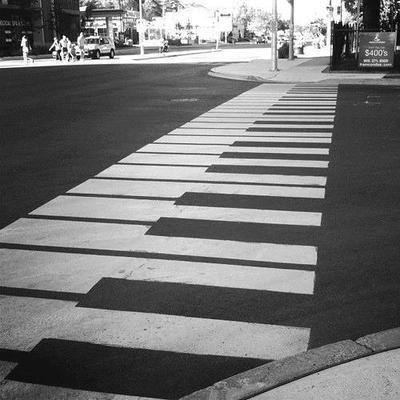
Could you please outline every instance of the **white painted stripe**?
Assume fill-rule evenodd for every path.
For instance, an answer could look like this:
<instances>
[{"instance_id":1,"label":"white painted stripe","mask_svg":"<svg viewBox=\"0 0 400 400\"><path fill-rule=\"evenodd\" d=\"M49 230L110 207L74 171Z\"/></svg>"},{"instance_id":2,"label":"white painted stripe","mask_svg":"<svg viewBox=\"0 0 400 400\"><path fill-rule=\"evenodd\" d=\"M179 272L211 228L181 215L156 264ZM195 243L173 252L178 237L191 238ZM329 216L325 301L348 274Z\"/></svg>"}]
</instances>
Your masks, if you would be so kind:
<instances>
[{"instance_id":1,"label":"white painted stripe","mask_svg":"<svg viewBox=\"0 0 400 400\"><path fill-rule=\"evenodd\" d=\"M67 292L86 293L103 277L137 280L180 283L254 290L266 290L280 292L306 294L313 294L315 271L310 271L270 268L262 268L232 265L181 261L106 256L21 250L0 249L0 265L2 272L0 280L2 286Z\"/></svg>"},{"instance_id":2,"label":"white painted stripe","mask_svg":"<svg viewBox=\"0 0 400 400\"><path fill-rule=\"evenodd\" d=\"M204 173L205 168L199 167L181 167L141 165L113 165L96 176L106 178L113 178L160 179L164 178L166 179L187 180L200 181L235 182L266 184L308 185L325 186L326 182L326 177L316 176L302 176L290 175L268 174L246 174L214 173L212 172Z\"/></svg>"},{"instance_id":3,"label":"white painted stripe","mask_svg":"<svg viewBox=\"0 0 400 400\"><path fill-rule=\"evenodd\" d=\"M322 105L318 103L319 104L301 104L298 102L278 102L280 103L275 103L273 107L271 109L281 108L300 109L305 109L314 111L315 110L336 110L336 105L334 104L326 104Z\"/></svg>"},{"instance_id":4,"label":"white painted stripe","mask_svg":"<svg viewBox=\"0 0 400 400\"><path fill-rule=\"evenodd\" d=\"M216 221L242 222L292 225L321 226L321 213L315 212L306 212L273 210L243 209L223 207L210 207L175 205L173 201L161 201L144 199L94 198L76 196L59 196L29 214L38 215L43 215L91 218L98 218L123 220L156 221L161 217L195 219L200 219Z\"/></svg>"},{"instance_id":5,"label":"white painted stripe","mask_svg":"<svg viewBox=\"0 0 400 400\"><path fill-rule=\"evenodd\" d=\"M247 118L246 117L236 116L235 117L231 116L222 117L222 116L217 117L203 116L197 118L191 121L192 122L227 122L233 122L231 121L247 123L253 124L256 121L262 121L271 122L269 121L278 122L286 122L293 125L293 121L304 120L311 124L314 122L324 122L328 123L334 120L334 117L322 117L318 118L298 117L291 117L289 116L284 118L274 117L275 116L262 115L264 116Z\"/></svg>"},{"instance_id":6,"label":"white painted stripe","mask_svg":"<svg viewBox=\"0 0 400 400\"><path fill-rule=\"evenodd\" d=\"M201 129L182 129L180 130L175 130L167 135L186 135L209 136L229 136L258 138L261 137L272 137L277 136L286 137L284 136L293 137L332 137L332 132L278 132L280 131L272 132L265 132L244 131L237 130L236 134L234 129L227 132L223 130Z\"/></svg>"},{"instance_id":7,"label":"white painted stripe","mask_svg":"<svg viewBox=\"0 0 400 400\"><path fill-rule=\"evenodd\" d=\"M189 122L181 126L187 128L193 127L194 128L221 128L244 129L250 126L252 124L246 123L242 123L238 122L238 123L229 122L225 123L221 122L210 123L194 122Z\"/></svg>"},{"instance_id":8,"label":"white painted stripe","mask_svg":"<svg viewBox=\"0 0 400 400\"><path fill-rule=\"evenodd\" d=\"M320 122L321 121L334 121L334 115L330 116L320 115L321 116L315 115L316 116L302 115L304 114L298 115L287 115L281 116L272 114L272 116L268 113L257 119L257 120L276 121L282 121L282 122L299 120L303 121L307 121L311 123L316 121Z\"/></svg>"},{"instance_id":9,"label":"white painted stripe","mask_svg":"<svg viewBox=\"0 0 400 400\"><path fill-rule=\"evenodd\" d=\"M292 187L288 186L246 185L224 184L212 183L160 181L130 181L102 179L91 179L70 190L68 193L95 194L136 196L159 197L168 197L177 198L181 196L186 192L216 193L225 194L253 195L304 198L316 198L323 199L325 195L325 188Z\"/></svg>"},{"instance_id":10,"label":"white painted stripe","mask_svg":"<svg viewBox=\"0 0 400 400\"><path fill-rule=\"evenodd\" d=\"M287 121L287 123L285 124L275 124L271 122L267 121L264 121L266 122L254 124L253 127L268 128L268 129L272 128L276 128L287 129L287 130L300 128L303 129L309 129L307 128L316 129L333 129L333 124L311 124L313 123L307 124L297 124L293 122Z\"/></svg>"},{"instance_id":11,"label":"white painted stripe","mask_svg":"<svg viewBox=\"0 0 400 400\"><path fill-rule=\"evenodd\" d=\"M214 163L218 160L218 155L200 155L170 154L155 154L137 153L133 153L120 161L120 162L129 163L157 164L184 165L210 165Z\"/></svg>"},{"instance_id":12,"label":"white painted stripe","mask_svg":"<svg viewBox=\"0 0 400 400\"><path fill-rule=\"evenodd\" d=\"M258 166L286 167L312 168L328 168L329 163L328 161L310 160L303 160L269 159L256 159L234 158L219 158L212 164L217 165L235 165Z\"/></svg>"},{"instance_id":13,"label":"white painted stripe","mask_svg":"<svg viewBox=\"0 0 400 400\"><path fill-rule=\"evenodd\" d=\"M263 117L279 117L286 118L284 117L295 118L334 118L335 114L335 110L309 110L311 111L303 110L278 110L270 109L265 112L268 114L264 114ZM324 114L328 112L328 115Z\"/></svg>"},{"instance_id":14,"label":"white painted stripe","mask_svg":"<svg viewBox=\"0 0 400 400\"><path fill-rule=\"evenodd\" d=\"M215 136L187 135L189 136L181 135L164 135L153 143L176 143L199 144L225 144L230 145L237 141L248 142L254 142L254 141L273 144L277 142L279 143L283 142L290 143L322 143L331 144L331 138L320 138L316 137L312 138L304 137L261 137L255 138L252 136L246 135L242 137L233 137L225 136L221 137Z\"/></svg>"},{"instance_id":15,"label":"white painted stripe","mask_svg":"<svg viewBox=\"0 0 400 400\"><path fill-rule=\"evenodd\" d=\"M236 241L205 239L153 236L147 235L142 238L137 245L139 251L167 253L171 253L179 255L190 255L204 257L213 257L220 258L250 260L264 262L269 262L299 264L316 265L317 257L317 248L312 246L290 245L263 243L248 243Z\"/></svg>"},{"instance_id":16,"label":"white painted stripe","mask_svg":"<svg viewBox=\"0 0 400 400\"><path fill-rule=\"evenodd\" d=\"M136 164L148 164L152 165L156 164L173 165L216 165L220 164L225 165L247 165L251 166L255 165L264 166L270 166L316 168L328 168L328 161L308 160L297 160L275 159L255 159L233 158L221 158L217 155L209 156L199 155L161 154L134 153L120 161L122 162Z\"/></svg>"},{"instance_id":17,"label":"white painted stripe","mask_svg":"<svg viewBox=\"0 0 400 400\"><path fill-rule=\"evenodd\" d=\"M163 253L179 255L222 258L234 260L238 259L252 261L284 263L316 265L317 255L316 246L288 245L268 243L250 243L235 241L207 239L167 237L144 235L143 231L139 234L138 226L115 224L33 219L20 219L2 230L0 236L1 242L34 245L71 247L78 248L113 250Z\"/></svg>"},{"instance_id":18,"label":"white painted stripe","mask_svg":"<svg viewBox=\"0 0 400 400\"><path fill-rule=\"evenodd\" d=\"M138 152L183 153L210 154L220 154L227 151L250 153L265 153L288 154L310 154L329 155L329 148L299 148L295 147L291 148L281 147L250 147L215 145L194 145L186 144L182 145L174 144L162 144L152 143L141 148Z\"/></svg>"},{"instance_id":19,"label":"white painted stripe","mask_svg":"<svg viewBox=\"0 0 400 400\"><path fill-rule=\"evenodd\" d=\"M215 117L217 118L209 117L202 116L191 120L191 122L200 123L204 122L213 123L213 122L220 123L228 123L233 121L236 122L240 122L244 123L251 124L258 119L257 117L253 117L249 118L237 116L233 118L234 117Z\"/></svg>"},{"instance_id":20,"label":"white painted stripe","mask_svg":"<svg viewBox=\"0 0 400 400\"><path fill-rule=\"evenodd\" d=\"M33 399L38 400L61 399L90 400L155 400L163 400L139 396L121 395L83 390L73 389L61 387L44 385L30 383L10 380L6 380L2 382L0 390L1 399ZM12 365L4 375L4 377L18 364L16 363L0 362L0 370L4 370L5 364Z\"/></svg>"},{"instance_id":21,"label":"white painted stripe","mask_svg":"<svg viewBox=\"0 0 400 400\"><path fill-rule=\"evenodd\" d=\"M273 132L241 131L238 130L236 134L234 133L224 133L221 135L219 131L215 131L207 129L196 130L192 133L190 129L187 130L177 131L173 133L169 133L168 135L178 136L179 135L210 136L230 136L240 138L240 137L245 138L243 137L253 138L254 141L258 141L258 138L263 137L267 138L268 137L317 137L321 138L323 137L328 138L332 137L332 132L281 132L277 131Z\"/></svg>"},{"instance_id":22,"label":"white painted stripe","mask_svg":"<svg viewBox=\"0 0 400 400\"><path fill-rule=\"evenodd\" d=\"M11 297L4 297L2 301L4 316L0 329L1 335L4 340L3 347L25 351L30 350L42 339L47 337L125 347L180 352L192 354L204 354L254 358L275 359L296 354L307 349L311 329L273 325L194 318L157 314L77 308L74 303L55 300Z\"/></svg>"},{"instance_id":23,"label":"white painted stripe","mask_svg":"<svg viewBox=\"0 0 400 400\"><path fill-rule=\"evenodd\" d=\"M169 135L178 134L188 134L201 135L205 134L218 135L244 135L247 133L246 129L223 129L210 127L206 129L196 128L178 128L168 133Z\"/></svg>"},{"instance_id":24,"label":"white painted stripe","mask_svg":"<svg viewBox=\"0 0 400 400\"><path fill-rule=\"evenodd\" d=\"M21 218L0 231L0 242L50 246L62 246L84 248L118 250L133 250L135 243L139 237L143 237L149 226L102 223L93 223L70 221L64 221Z\"/></svg>"}]
</instances>

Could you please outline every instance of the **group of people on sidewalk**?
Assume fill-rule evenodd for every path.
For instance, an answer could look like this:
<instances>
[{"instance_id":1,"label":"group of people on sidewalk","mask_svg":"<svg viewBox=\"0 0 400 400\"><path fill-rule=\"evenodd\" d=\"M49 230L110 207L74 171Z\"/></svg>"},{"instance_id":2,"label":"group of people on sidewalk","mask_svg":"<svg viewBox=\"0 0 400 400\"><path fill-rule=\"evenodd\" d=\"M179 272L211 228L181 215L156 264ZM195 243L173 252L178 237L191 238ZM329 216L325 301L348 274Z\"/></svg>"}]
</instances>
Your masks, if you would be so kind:
<instances>
[{"instance_id":1,"label":"group of people on sidewalk","mask_svg":"<svg viewBox=\"0 0 400 400\"><path fill-rule=\"evenodd\" d=\"M68 38L64 34L60 40L55 36L52 44L49 49L52 53L54 58L58 61L74 61L78 60L83 61L84 59L84 47L85 39L83 33L81 32L77 39L76 43L70 42L72 41ZM29 57L29 54L32 50L28 39L26 35L23 35L20 46L22 51L23 59L25 63L34 62L33 58Z\"/></svg>"},{"instance_id":2,"label":"group of people on sidewalk","mask_svg":"<svg viewBox=\"0 0 400 400\"><path fill-rule=\"evenodd\" d=\"M83 61L84 59L84 36L82 32L81 32L76 41L76 43L70 42L72 41L68 38L64 34L60 40L56 37L54 37L54 41L49 50L53 52L53 57L58 61L74 61L78 60Z\"/></svg>"}]
</instances>

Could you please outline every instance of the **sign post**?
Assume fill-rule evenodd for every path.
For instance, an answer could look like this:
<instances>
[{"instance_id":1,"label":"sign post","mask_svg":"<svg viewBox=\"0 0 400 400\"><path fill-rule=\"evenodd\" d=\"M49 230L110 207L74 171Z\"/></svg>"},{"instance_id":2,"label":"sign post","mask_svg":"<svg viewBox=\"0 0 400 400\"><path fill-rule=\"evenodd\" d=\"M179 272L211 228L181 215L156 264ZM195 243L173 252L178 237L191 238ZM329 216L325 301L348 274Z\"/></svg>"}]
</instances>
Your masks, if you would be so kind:
<instances>
[{"instance_id":1,"label":"sign post","mask_svg":"<svg viewBox=\"0 0 400 400\"><path fill-rule=\"evenodd\" d=\"M362 68L394 68L394 57L396 45L396 32L359 32L359 43L358 66Z\"/></svg>"}]
</instances>

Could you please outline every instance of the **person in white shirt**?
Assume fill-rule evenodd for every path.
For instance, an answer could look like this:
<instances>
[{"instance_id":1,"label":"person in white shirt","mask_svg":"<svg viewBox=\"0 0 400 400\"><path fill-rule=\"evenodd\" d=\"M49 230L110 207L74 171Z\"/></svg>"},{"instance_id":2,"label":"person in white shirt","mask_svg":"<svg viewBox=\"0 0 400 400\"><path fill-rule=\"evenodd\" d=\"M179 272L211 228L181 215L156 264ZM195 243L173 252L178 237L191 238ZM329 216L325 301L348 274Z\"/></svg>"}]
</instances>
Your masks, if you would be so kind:
<instances>
[{"instance_id":1,"label":"person in white shirt","mask_svg":"<svg viewBox=\"0 0 400 400\"><path fill-rule=\"evenodd\" d=\"M49 49L49 51L53 51L52 50L56 53L55 55L55 59L58 61L62 61L61 54L61 46L57 38L58 37L54 37L54 39L53 43Z\"/></svg>"},{"instance_id":2,"label":"person in white shirt","mask_svg":"<svg viewBox=\"0 0 400 400\"><path fill-rule=\"evenodd\" d=\"M61 49L62 60L65 61L67 58L68 54L68 50L67 45L68 47L68 41L66 36L64 35L63 35L60 41Z\"/></svg>"},{"instance_id":3,"label":"person in white shirt","mask_svg":"<svg viewBox=\"0 0 400 400\"><path fill-rule=\"evenodd\" d=\"M80 61L84 61L84 37L83 32L81 32L77 39L77 44L79 51L80 57Z\"/></svg>"},{"instance_id":4,"label":"person in white shirt","mask_svg":"<svg viewBox=\"0 0 400 400\"><path fill-rule=\"evenodd\" d=\"M23 58L25 63L28 63L29 61L33 63L34 61L32 58L28 57L29 52L31 49L29 42L26 36L27 35L23 35L20 46L21 46L22 50Z\"/></svg>"}]
</instances>

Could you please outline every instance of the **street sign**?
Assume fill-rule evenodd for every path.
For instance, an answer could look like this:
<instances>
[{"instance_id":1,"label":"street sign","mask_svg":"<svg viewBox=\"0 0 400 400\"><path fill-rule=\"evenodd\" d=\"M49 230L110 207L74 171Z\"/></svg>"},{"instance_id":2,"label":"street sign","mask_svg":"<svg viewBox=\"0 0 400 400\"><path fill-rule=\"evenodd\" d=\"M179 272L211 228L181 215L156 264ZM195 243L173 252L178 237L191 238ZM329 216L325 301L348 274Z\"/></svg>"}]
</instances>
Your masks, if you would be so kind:
<instances>
[{"instance_id":1,"label":"street sign","mask_svg":"<svg viewBox=\"0 0 400 400\"><path fill-rule=\"evenodd\" d=\"M146 31L148 24L147 20L143 19L138 19L136 22L136 28L137 32L142 33Z\"/></svg>"},{"instance_id":2,"label":"street sign","mask_svg":"<svg viewBox=\"0 0 400 400\"><path fill-rule=\"evenodd\" d=\"M220 12L219 15L218 23L218 27L221 32L228 32L232 31L232 14L228 12Z\"/></svg>"},{"instance_id":3,"label":"street sign","mask_svg":"<svg viewBox=\"0 0 400 400\"><path fill-rule=\"evenodd\" d=\"M359 67L388 68L392 68L394 65L394 56L396 45L396 32L360 32L359 41L359 59L358 63Z\"/></svg>"}]
</instances>

